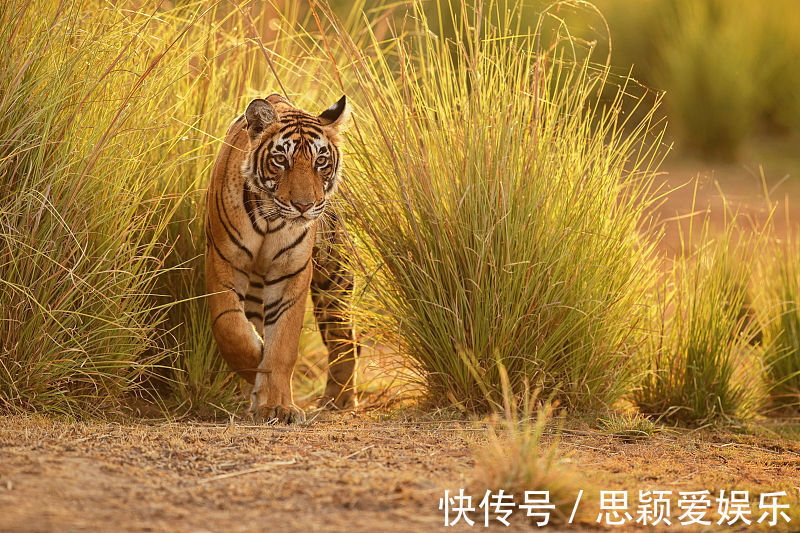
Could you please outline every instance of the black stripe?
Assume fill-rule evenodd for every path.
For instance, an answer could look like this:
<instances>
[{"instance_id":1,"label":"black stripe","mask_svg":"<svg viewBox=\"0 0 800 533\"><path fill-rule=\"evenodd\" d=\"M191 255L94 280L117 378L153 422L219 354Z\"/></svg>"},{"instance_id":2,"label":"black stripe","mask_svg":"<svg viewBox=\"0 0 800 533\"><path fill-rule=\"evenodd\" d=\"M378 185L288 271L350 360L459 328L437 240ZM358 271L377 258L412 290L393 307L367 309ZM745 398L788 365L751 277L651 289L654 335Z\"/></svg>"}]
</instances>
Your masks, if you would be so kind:
<instances>
[{"instance_id":1,"label":"black stripe","mask_svg":"<svg viewBox=\"0 0 800 533\"><path fill-rule=\"evenodd\" d=\"M270 229L268 229L266 233L270 233L270 234L278 231L282 229L286 225L286 221L284 218L279 225L274 228Z\"/></svg>"},{"instance_id":2,"label":"black stripe","mask_svg":"<svg viewBox=\"0 0 800 533\"><path fill-rule=\"evenodd\" d=\"M294 120L290 119L282 119L281 122L283 125L278 135L282 136L291 135L297 135L300 137L299 142L307 142L306 136L308 130L316 134L321 137L324 136L324 132L317 124L302 120Z\"/></svg>"},{"instance_id":3,"label":"black stripe","mask_svg":"<svg viewBox=\"0 0 800 533\"><path fill-rule=\"evenodd\" d=\"M263 148L266 142L262 142L255 150L251 152L252 154L252 158L251 165L252 173L256 179L261 178L261 170L259 166L259 153Z\"/></svg>"},{"instance_id":4,"label":"black stripe","mask_svg":"<svg viewBox=\"0 0 800 533\"><path fill-rule=\"evenodd\" d=\"M234 230L237 234L240 240L242 237L242 235L232 222L228 213L227 208L224 201L220 193L222 191L216 191L215 195L217 199L217 209L221 219L223 213L229 224ZM221 203L222 209L221 214L219 207Z\"/></svg>"},{"instance_id":5,"label":"black stripe","mask_svg":"<svg viewBox=\"0 0 800 533\"><path fill-rule=\"evenodd\" d=\"M227 289L234 292L237 296L239 300L243 302L244 300L244 295L243 295L236 290L235 287L228 285L224 283L221 283L222 286Z\"/></svg>"},{"instance_id":6,"label":"black stripe","mask_svg":"<svg viewBox=\"0 0 800 533\"><path fill-rule=\"evenodd\" d=\"M259 204L258 208L258 212L261 217L265 219L268 219L267 215L264 213L265 207L262 205L264 204Z\"/></svg>"},{"instance_id":7,"label":"black stripe","mask_svg":"<svg viewBox=\"0 0 800 533\"><path fill-rule=\"evenodd\" d=\"M274 324L277 320L294 301L289 301L270 312L265 314L263 318L265 324L263 325Z\"/></svg>"},{"instance_id":8,"label":"black stripe","mask_svg":"<svg viewBox=\"0 0 800 533\"><path fill-rule=\"evenodd\" d=\"M296 110L289 110L282 113L280 118L281 122L283 122L289 119L302 119L308 121L314 120L318 121L318 119L302 111Z\"/></svg>"},{"instance_id":9,"label":"black stripe","mask_svg":"<svg viewBox=\"0 0 800 533\"><path fill-rule=\"evenodd\" d=\"M282 301L282 297L280 297L274 301L268 303L264 303L264 311L268 311L280 304Z\"/></svg>"},{"instance_id":10,"label":"black stripe","mask_svg":"<svg viewBox=\"0 0 800 533\"><path fill-rule=\"evenodd\" d=\"M228 287L229 289L230 290L236 294L237 298L240 302L244 302L245 298L245 296L237 291L236 289L232 287Z\"/></svg>"},{"instance_id":11,"label":"black stripe","mask_svg":"<svg viewBox=\"0 0 800 533\"><path fill-rule=\"evenodd\" d=\"M264 236L265 234L265 230L263 230L258 226L257 221L255 215L253 211L253 204L251 201L250 196L252 193L249 188L247 180L245 180L243 187L243 201L245 209L251 222L253 228L259 235Z\"/></svg>"},{"instance_id":12,"label":"black stripe","mask_svg":"<svg viewBox=\"0 0 800 533\"><path fill-rule=\"evenodd\" d=\"M274 279L270 280L264 279L264 283L266 286L273 285L280 282L293 277L299 274L304 271L310 262L310 257L306 262L301 268L296 271Z\"/></svg>"},{"instance_id":13,"label":"black stripe","mask_svg":"<svg viewBox=\"0 0 800 533\"><path fill-rule=\"evenodd\" d=\"M270 313L264 315L264 326L275 324L286 311L294 305L298 298L295 297L274 311Z\"/></svg>"},{"instance_id":14,"label":"black stripe","mask_svg":"<svg viewBox=\"0 0 800 533\"><path fill-rule=\"evenodd\" d=\"M262 283L258 281L250 280L249 283L249 285L254 287L257 288L263 288L263 284Z\"/></svg>"},{"instance_id":15,"label":"black stripe","mask_svg":"<svg viewBox=\"0 0 800 533\"><path fill-rule=\"evenodd\" d=\"M338 171L339 165L340 152L336 146L332 145L331 155L332 175Z\"/></svg>"},{"instance_id":16,"label":"black stripe","mask_svg":"<svg viewBox=\"0 0 800 533\"><path fill-rule=\"evenodd\" d=\"M214 249L221 259L227 263L235 270L245 275L249 275L249 273L233 264L230 260L225 257L218 247L210 231L207 231L207 235Z\"/></svg>"},{"instance_id":17,"label":"black stripe","mask_svg":"<svg viewBox=\"0 0 800 533\"><path fill-rule=\"evenodd\" d=\"M304 124L302 127L303 130L308 130L313 133L318 135L320 137L324 135L322 129L312 124ZM306 133L305 131L303 132Z\"/></svg>"},{"instance_id":18,"label":"black stripe","mask_svg":"<svg viewBox=\"0 0 800 533\"><path fill-rule=\"evenodd\" d=\"M258 158L258 162L259 176L262 178L266 178L268 173L274 172L274 169L268 168L271 166L276 167L272 160L271 155L274 145L274 139L270 139L267 144L265 143L267 154L265 158L259 151Z\"/></svg>"},{"instance_id":19,"label":"black stripe","mask_svg":"<svg viewBox=\"0 0 800 533\"><path fill-rule=\"evenodd\" d=\"M214 327L218 319L227 314L234 312L240 312L240 309L236 308L232 309L230 309L223 311L216 316L212 322L212 328Z\"/></svg>"},{"instance_id":20,"label":"black stripe","mask_svg":"<svg viewBox=\"0 0 800 533\"><path fill-rule=\"evenodd\" d=\"M292 249L298 245L304 240L308 233L308 228L306 228L299 236L295 241L279 250L272 259L276 260L278 257Z\"/></svg>"},{"instance_id":21,"label":"black stripe","mask_svg":"<svg viewBox=\"0 0 800 533\"><path fill-rule=\"evenodd\" d=\"M248 320L256 318L261 319L261 315L259 312L249 311L244 313L246 314L245 315Z\"/></svg>"},{"instance_id":22,"label":"black stripe","mask_svg":"<svg viewBox=\"0 0 800 533\"><path fill-rule=\"evenodd\" d=\"M287 309L283 308L278 315L273 318L267 319L266 318L263 322L264 327L270 326L275 324L281 317Z\"/></svg>"},{"instance_id":23,"label":"black stripe","mask_svg":"<svg viewBox=\"0 0 800 533\"><path fill-rule=\"evenodd\" d=\"M256 158L254 162L258 171L258 176L262 178L266 177L265 174L265 161L263 151L264 147L268 153L271 153L274 142L271 138L269 141L262 144L257 151L255 155Z\"/></svg>"},{"instance_id":24,"label":"black stripe","mask_svg":"<svg viewBox=\"0 0 800 533\"><path fill-rule=\"evenodd\" d=\"M228 235L230 241L234 243L239 248L245 252L252 261L253 257L253 254L240 240L235 237L224 220L221 212L218 205L218 214L220 215L219 220ZM217 195L217 202L219 205L219 195ZM232 228L235 230L237 228Z\"/></svg>"},{"instance_id":25,"label":"black stripe","mask_svg":"<svg viewBox=\"0 0 800 533\"><path fill-rule=\"evenodd\" d=\"M260 304L263 302L261 298L257 296L254 296L248 293L245 297L245 300L248 301L255 303Z\"/></svg>"},{"instance_id":26,"label":"black stripe","mask_svg":"<svg viewBox=\"0 0 800 533\"><path fill-rule=\"evenodd\" d=\"M225 145L223 149L227 149L224 162L222 165L223 172L227 169L228 165L232 152L232 148ZM219 206L220 199L219 198L219 193L215 189L214 193L216 200L218 214L220 214L220 220L221 216ZM206 194L211 194L210 187ZM226 213L227 216L227 210Z\"/></svg>"}]
</instances>

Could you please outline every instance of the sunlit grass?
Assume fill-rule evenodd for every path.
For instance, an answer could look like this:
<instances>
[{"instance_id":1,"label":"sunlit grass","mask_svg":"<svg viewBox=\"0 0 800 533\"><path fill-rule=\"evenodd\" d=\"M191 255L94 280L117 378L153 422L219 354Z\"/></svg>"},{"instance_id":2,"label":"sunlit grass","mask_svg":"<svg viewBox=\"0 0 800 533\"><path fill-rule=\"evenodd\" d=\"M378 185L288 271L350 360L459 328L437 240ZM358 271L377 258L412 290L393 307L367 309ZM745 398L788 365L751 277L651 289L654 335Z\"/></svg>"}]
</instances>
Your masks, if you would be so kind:
<instances>
[{"instance_id":1,"label":"sunlit grass","mask_svg":"<svg viewBox=\"0 0 800 533\"><path fill-rule=\"evenodd\" d=\"M165 311L148 303L163 265L163 238L170 208L164 192L176 172L169 161L154 165L149 160L164 140L147 132L157 127L158 107L164 104L164 78L142 83L158 64L133 55L124 63L116 48L97 44L129 42L142 24L112 25L117 14L110 10L95 19L82 17L80 11L57 12L55 4L27 4L1 10L2 56L0 70L0 322L0 403L5 410L38 410L73 415L116 412L124 408L123 397L133 392L145 393L140 384L165 358L157 348Z\"/></svg>"},{"instance_id":2,"label":"sunlit grass","mask_svg":"<svg viewBox=\"0 0 800 533\"><path fill-rule=\"evenodd\" d=\"M349 224L362 240L361 252L371 287L384 312L372 314L373 324L407 355L434 402L456 403L466 410L494 408L501 404L499 367L507 369L512 392L519 394L526 380L558 394L563 406L574 409L605 409L631 387L634 372L632 357L644 336L647 294L652 275L646 220L653 174L658 162L658 130L648 121L621 128L622 87L613 101L597 100L607 73L601 66L571 60L571 42L539 43L534 36L513 36L513 16L495 26L460 31L455 43L440 40L426 26L391 41L385 52L376 44L365 51L351 47L359 83L355 97L364 103L359 128L350 138L355 164L348 172Z\"/></svg>"},{"instance_id":3,"label":"sunlit grass","mask_svg":"<svg viewBox=\"0 0 800 533\"><path fill-rule=\"evenodd\" d=\"M764 268L761 279L760 312L765 331L764 340L765 344L764 363L773 409L789 408L800 409L800 242L791 232L786 239L778 243L762 261Z\"/></svg>"},{"instance_id":4,"label":"sunlit grass","mask_svg":"<svg viewBox=\"0 0 800 533\"><path fill-rule=\"evenodd\" d=\"M759 329L753 314L748 311L749 299L748 291L759 243L757 238L735 233L736 219L730 220L722 235L712 236L707 217L693 240L691 226L684 245L693 247L674 259L671 271L667 272L658 291L658 304L655 308L654 331L643 351L646 376L632 397L642 413L669 421L696 424L724 419L741 419L751 417L762 404L764 389L760 382L761 368L758 349L752 345Z\"/></svg>"},{"instance_id":5,"label":"sunlit grass","mask_svg":"<svg viewBox=\"0 0 800 533\"><path fill-rule=\"evenodd\" d=\"M600 429L604 432L618 438L629 441L649 438L656 434L662 430L654 421L638 413L612 413L609 417L600 419Z\"/></svg>"},{"instance_id":6,"label":"sunlit grass","mask_svg":"<svg viewBox=\"0 0 800 533\"><path fill-rule=\"evenodd\" d=\"M504 376L504 402L502 417L493 415L486 442L477 447L474 453L475 463L471 488L478 501L489 491L496 494L501 490L514 496L517 504L525 503L525 492L538 491L532 498L541 498L542 492L546 492L548 502L554 506L550 513L549 522L555 524L566 522L571 510L571 506L580 489L591 489L565 459L559 450L560 428L553 416L555 407L551 401L541 401L538 392L515 395L522 399L518 405L514 396L510 396ZM530 519L534 522L541 522L541 517Z\"/></svg>"}]
</instances>

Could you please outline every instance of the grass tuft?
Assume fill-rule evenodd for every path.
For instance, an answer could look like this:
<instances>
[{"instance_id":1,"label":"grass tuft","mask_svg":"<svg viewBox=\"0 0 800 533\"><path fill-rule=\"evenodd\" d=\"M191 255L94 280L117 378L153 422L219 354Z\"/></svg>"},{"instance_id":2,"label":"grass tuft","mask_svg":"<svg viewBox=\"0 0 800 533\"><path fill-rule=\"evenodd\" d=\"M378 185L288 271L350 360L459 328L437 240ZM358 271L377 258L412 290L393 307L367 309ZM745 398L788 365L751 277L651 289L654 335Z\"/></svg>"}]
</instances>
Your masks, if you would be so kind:
<instances>
[{"instance_id":1,"label":"grass tuft","mask_svg":"<svg viewBox=\"0 0 800 533\"><path fill-rule=\"evenodd\" d=\"M524 503L525 491L548 491L549 502L556 506L550 514L550 524L566 523L571 511L571 507L581 488L579 477L559 455L559 431L547 445L542 439L552 419L554 406L549 402L544 403L534 410L535 394L534 398L521 407L507 410L502 421L493 415L493 422L488 434L488 441L474 451L475 465L471 490L480 497L490 491L495 494L501 489L507 494L513 494L518 505Z\"/></svg>"},{"instance_id":2,"label":"grass tuft","mask_svg":"<svg viewBox=\"0 0 800 533\"><path fill-rule=\"evenodd\" d=\"M468 411L499 408L502 404L500 367L507 370L513 394L521 394L527 381L557 394L563 406L573 409L606 409L632 385L632 355L642 340L646 310L642 303L652 278L651 242L644 236L654 170L658 162L659 129L650 121L624 125L620 115L624 86L612 101L599 100L608 72L601 66L572 60L573 41L558 40L549 45L511 25L515 15L483 25L455 18L456 42L440 40L417 5L420 26L363 50L349 47L358 83L356 97L365 103L350 142L352 153L345 196L350 206L347 221L359 241L362 264L380 310L367 318L370 327L389 335L388 344L400 347L434 402L458 404ZM443 17L454 16L444 7Z\"/></svg>"},{"instance_id":3,"label":"grass tuft","mask_svg":"<svg viewBox=\"0 0 800 533\"><path fill-rule=\"evenodd\" d=\"M142 385L165 360L159 348L165 309L148 304L163 266L166 201L160 181L169 182L175 175L167 165L151 165L150 156L159 150L160 137L147 134L157 125L158 107L164 104L164 79L150 79L160 61L131 43L145 22L127 20L118 10L108 9L89 17L79 10L52 3L23 3L0 12L0 184L0 409L7 411L40 411L75 416L117 413L126 410L126 397L150 394ZM163 51L164 43L149 43Z\"/></svg>"},{"instance_id":4,"label":"grass tuft","mask_svg":"<svg viewBox=\"0 0 800 533\"><path fill-rule=\"evenodd\" d=\"M765 335L764 367L771 400L775 409L800 409L800 241L790 234L784 242L778 244L776 254L770 255L763 274L761 312Z\"/></svg>"},{"instance_id":5,"label":"grass tuft","mask_svg":"<svg viewBox=\"0 0 800 533\"><path fill-rule=\"evenodd\" d=\"M647 371L640 387L634 391L633 398L641 413L676 422L698 424L726 418L744 419L753 415L763 400L763 388L759 386L760 364L758 349L752 346L760 328L749 310L748 290L758 243L752 238L734 233L735 217L727 226L724 232L715 239L710 236L708 217L703 223L696 249L674 259L672 270L665 276L660 290L654 332L643 352Z\"/></svg>"},{"instance_id":6,"label":"grass tuft","mask_svg":"<svg viewBox=\"0 0 800 533\"><path fill-rule=\"evenodd\" d=\"M600 419L600 429L609 434L627 441L643 439L651 437L663 430L652 420L638 413L633 414L627 413L623 414L617 413L612 413L609 417Z\"/></svg>"}]
</instances>

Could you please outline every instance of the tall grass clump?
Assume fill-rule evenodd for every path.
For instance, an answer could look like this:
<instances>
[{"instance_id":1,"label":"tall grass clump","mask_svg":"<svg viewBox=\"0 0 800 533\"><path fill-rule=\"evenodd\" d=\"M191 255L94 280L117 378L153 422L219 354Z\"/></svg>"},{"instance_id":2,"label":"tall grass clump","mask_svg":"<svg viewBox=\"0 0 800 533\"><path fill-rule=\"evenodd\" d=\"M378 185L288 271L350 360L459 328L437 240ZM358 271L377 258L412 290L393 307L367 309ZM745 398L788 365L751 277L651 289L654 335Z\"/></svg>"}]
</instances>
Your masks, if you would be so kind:
<instances>
[{"instance_id":1,"label":"tall grass clump","mask_svg":"<svg viewBox=\"0 0 800 533\"><path fill-rule=\"evenodd\" d=\"M763 388L760 383L761 368L759 354L752 345L758 331L758 325L749 307L749 282L753 273L756 242L754 238L734 235L735 220L730 222L723 233L716 238L711 237L707 219L703 224L697 249L674 258L673 268L665 275L660 289L654 330L643 353L648 371L632 398L642 413L675 422L695 424L727 418L745 418L753 414L763 398Z\"/></svg>"},{"instance_id":2,"label":"tall grass clump","mask_svg":"<svg viewBox=\"0 0 800 533\"><path fill-rule=\"evenodd\" d=\"M474 20L454 19L455 41L440 39L415 3L420 25L363 51L350 45L361 111L350 138L352 164L348 169L349 226L360 241L360 255L372 290L384 311L370 316L376 330L387 332L389 344L399 346L421 378L433 402L457 404L471 411L501 406L501 367L507 371L511 395L520 395L526 382L542 388L570 409L604 409L620 397L632 384L632 358L643 337L646 295L652 276L649 241L643 237L659 136L652 136L650 121L623 126L619 113L624 86L611 102L598 99L607 73L605 67L571 60L572 42L545 43L515 25L514 11L494 11L493 22L477 12ZM489 2L483 7L489 13L497 7Z\"/></svg>"},{"instance_id":3,"label":"tall grass clump","mask_svg":"<svg viewBox=\"0 0 800 533\"><path fill-rule=\"evenodd\" d=\"M775 254L771 256L764 268L762 285L761 310L762 320L765 324L765 347L764 360L770 395L775 408L800 408L800 241L790 233L786 240L780 244Z\"/></svg>"},{"instance_id":4,"label":"tall grass clump","mask_svg":"<svg viewBox=\"0 0 800 533\"><path fill-rule=\"evenodd\" d=\"M164 180L170 179L167 165L151 165L147 155L159 148L160 138L148 134L167 88L161 79L149 80L148 75L158 63L135 53L142 50L131 45L142 24L112 25L113 9L90 18L77 9L64 10L65 4L30 2L6 6L0 13L0 275L0 409L7 411L33 410L75 415L119 411L132 392L142 392L141 383L159 362L158 338L164 310L148 304L165 252L161 241L169 210L162 197ZM123 64L121 59L126 53L134 56Z\"/></svg>"}]
</instances>

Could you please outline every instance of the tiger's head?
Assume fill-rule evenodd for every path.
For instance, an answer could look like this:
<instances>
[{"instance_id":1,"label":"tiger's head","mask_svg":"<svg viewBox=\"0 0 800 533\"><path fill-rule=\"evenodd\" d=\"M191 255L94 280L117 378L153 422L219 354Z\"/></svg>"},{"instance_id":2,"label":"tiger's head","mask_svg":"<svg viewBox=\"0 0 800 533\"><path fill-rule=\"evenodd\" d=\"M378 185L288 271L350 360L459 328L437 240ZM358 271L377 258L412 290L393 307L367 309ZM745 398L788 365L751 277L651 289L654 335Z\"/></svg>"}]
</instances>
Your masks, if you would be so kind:
<instances>
[{"instance_id":1,"label":"tiger's head","mask_svg":"<svg viewBox=\"0 0 800 533\"><path fill-rule=\"evenodd\" d=\"M288 220L307 223L317 218L323 213L329 199L337 189L341 169L340 134L350 114L345 96L316 117L292 106L286 99L275 93L264 99L255 99L248 106L245 113L246 129L248 133L248 151L242 165L242 171L250 187L274 205L273 214Z\"/></svg>"}]
</instances>

